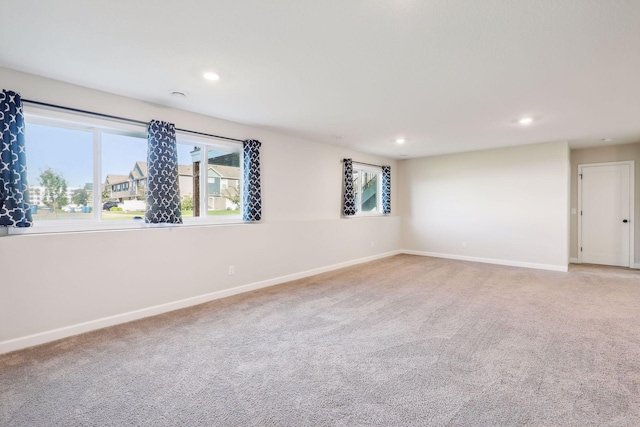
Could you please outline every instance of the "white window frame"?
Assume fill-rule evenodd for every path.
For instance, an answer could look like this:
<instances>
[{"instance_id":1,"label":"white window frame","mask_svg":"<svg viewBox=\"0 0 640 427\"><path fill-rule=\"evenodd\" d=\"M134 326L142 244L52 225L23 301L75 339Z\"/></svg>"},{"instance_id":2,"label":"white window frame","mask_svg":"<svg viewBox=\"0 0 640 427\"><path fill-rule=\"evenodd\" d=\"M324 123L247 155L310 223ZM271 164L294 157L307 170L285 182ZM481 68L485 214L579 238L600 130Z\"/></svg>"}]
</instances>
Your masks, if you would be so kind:
<instances>
[{"instance_id":1,"label":"white window frame","mask_svg":"<svg viewBox=\"0 0 640 427\"><path fill-rule=\"evenodd\" d=\"M359 190L356 194L355 207L356 205L356 212L355 217L379 216L383 216L382 209L382 168L373 166L358 164L354 162L352 167L354 172L358 172ZM363 172L373 173L377 174L377 180L376 184L377 188L376 196L377 200L375 211L368 211L366 212L362 211L361 197L362 193L362 184Z\"/></svg>"},{"instance_id":2,"label":"white window frame","mask_svg":"<svg viewBox=\"0 0 640 427\"><path fill-rule=\"evenodd\" d=\"M7 229L9 235L58 233L113 230L177 227L199 225L243 224L241 213L237 215L207 216L207 200L208 196L206 167L200 171L200 212L205 214L199 217L183 219L183 224L147 224L142 220L105 221L101 219L102 201L101 151L102 145L102 133L109 133L147 139L147 126L133 124L115 119L103 119L90 114L63 111L58 108L24 105L25 123L35 124L93 133L93 182L92 217L87 219L69 220L39 220L31 227L23 228L11 227ZM239 153L240 181L243 177L243 153L242 144L178 131L176 135L177 143L201 147L201 165L207 165L208 148L212 147ZM242 196L239 209L242 213Z\"/></svg>"}]
</instances>

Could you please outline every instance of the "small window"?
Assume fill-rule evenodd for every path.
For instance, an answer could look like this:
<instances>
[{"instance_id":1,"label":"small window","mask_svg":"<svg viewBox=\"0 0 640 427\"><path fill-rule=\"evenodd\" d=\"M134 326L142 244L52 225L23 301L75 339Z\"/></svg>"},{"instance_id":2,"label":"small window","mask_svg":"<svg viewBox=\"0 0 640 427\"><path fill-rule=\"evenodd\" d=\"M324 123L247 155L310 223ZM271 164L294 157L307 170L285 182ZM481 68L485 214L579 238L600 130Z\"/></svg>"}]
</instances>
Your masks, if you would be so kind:
<instances>
[{"instance_id":1,"label":"small window","mask_svg":"<svg viewBox=\"0 0 640 427\"><path fill-rule=\"evenodd\" d=\"M353 180L355 199L356 215L369 215L381 213L381 189L382 173L381 169L370 167L361 167L358 165L354 165L353 172Z\"/></svg>"}]
</instances>

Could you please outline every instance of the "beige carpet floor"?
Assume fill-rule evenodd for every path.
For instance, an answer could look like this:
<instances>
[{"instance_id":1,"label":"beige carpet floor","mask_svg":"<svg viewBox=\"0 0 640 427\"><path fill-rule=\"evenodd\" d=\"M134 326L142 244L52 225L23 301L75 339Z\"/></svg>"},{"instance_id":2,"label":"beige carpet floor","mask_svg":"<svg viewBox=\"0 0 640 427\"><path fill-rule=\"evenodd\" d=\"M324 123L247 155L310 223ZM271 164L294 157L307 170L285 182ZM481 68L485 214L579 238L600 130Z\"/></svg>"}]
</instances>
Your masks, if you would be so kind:
<instances>
[{"instance_id":1,"label":"beige carpet floor","mask_svg":"<svg viewBox=\"0 0 640 427\"><path fill-rule=\"evenodd\" d=\"M640 426L640 271L592 266L572 266L569 274L404 255L381 260L82 335L0 356L0 426L530 426Z\"/></svg>"}]
</instances>

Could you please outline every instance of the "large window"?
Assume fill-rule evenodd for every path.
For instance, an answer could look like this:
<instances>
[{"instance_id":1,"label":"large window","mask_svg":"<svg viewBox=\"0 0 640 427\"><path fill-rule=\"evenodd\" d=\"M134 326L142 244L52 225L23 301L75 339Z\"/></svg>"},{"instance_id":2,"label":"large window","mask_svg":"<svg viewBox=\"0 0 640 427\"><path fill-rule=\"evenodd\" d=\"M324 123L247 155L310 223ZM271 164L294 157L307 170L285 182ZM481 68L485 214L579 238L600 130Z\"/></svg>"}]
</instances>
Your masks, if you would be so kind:
<instances>
[{"instance_id":1,"label":"large window","mask_svg":"<svg viewBox=\"0 0 640 427\"><path fill-rule=\"evenodd\" d=\"M381 197L382 193L381 189L382 175L381 169L372 167L367 167L354 164L353 169L353 181L355 197L356 215L368 215L379 214L382 212L381 207Z\"/></svg>"},{"instance_id":2,"label":"large window","mask_svg":"<svg viewBox=\"0 0 640 427\"><path fill-rule=\"evenodd\" d=\"M31 207L34 224L33 232L73 229L115 228L143 225L146 208L147 160L147 132L145 127L63 112L27 107L25 111L26 133L25 141L27 154ZM208 222L240 220L241 145L199 136L177 133L178 177L183 219L185 223L203 221ZM48 230L48 226L55 226L55 230Z\"/></svg>"}]
</instances>

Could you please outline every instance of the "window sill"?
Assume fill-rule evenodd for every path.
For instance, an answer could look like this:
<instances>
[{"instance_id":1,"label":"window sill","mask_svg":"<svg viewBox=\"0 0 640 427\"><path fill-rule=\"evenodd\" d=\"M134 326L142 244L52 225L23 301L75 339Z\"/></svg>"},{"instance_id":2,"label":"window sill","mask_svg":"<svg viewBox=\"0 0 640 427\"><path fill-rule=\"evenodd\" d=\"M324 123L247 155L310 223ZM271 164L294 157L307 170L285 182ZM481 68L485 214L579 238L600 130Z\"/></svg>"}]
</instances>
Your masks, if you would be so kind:
<instances>
[{"instance_id":1,"label":"window sill","mask_svg":"<svg viewBox=\"0 0 640 427\"><path fill-rule=\"evenodd\" d=\"M32 227L24 228L5 228L6 232L5 234L0 233L0 236L57 234L67 233L108 232L151 229L164 229L202 227L232 225L245 225L253 223L243 221L240 216L233 216L232 218L228 218L212 220L209 218L189 218L185 219L183 224L170 224L166 223L154 224L148 224L141 220L137 220L129 222L121 221L103 221L99 222L88 220L84 223L65 223L54 221L42 221Z\"/></svg>"},{"instance_id":2,"label":"window sill","mask_svg":"<svg viewBox=\"0 0 640 427\"><path fill-rule=\"evenodd\" d=\"M343 215L342 217L343 219L364 218L376 218L387 217L391 216L391 214L373 213L360 213L351 216L347 216Z\"/></svg>"}]
</instances>

